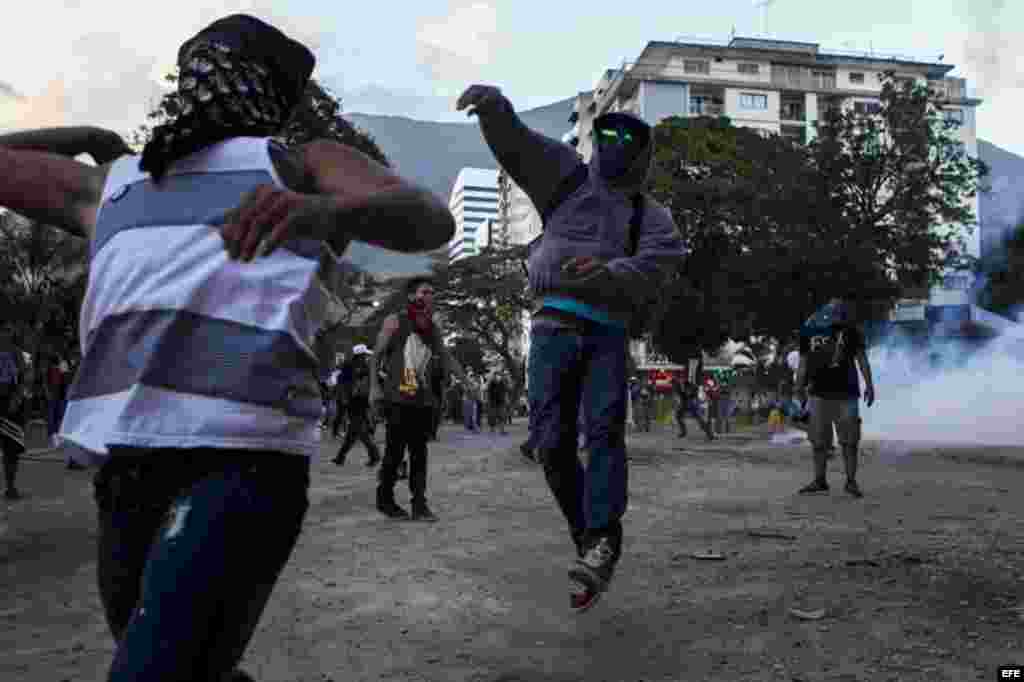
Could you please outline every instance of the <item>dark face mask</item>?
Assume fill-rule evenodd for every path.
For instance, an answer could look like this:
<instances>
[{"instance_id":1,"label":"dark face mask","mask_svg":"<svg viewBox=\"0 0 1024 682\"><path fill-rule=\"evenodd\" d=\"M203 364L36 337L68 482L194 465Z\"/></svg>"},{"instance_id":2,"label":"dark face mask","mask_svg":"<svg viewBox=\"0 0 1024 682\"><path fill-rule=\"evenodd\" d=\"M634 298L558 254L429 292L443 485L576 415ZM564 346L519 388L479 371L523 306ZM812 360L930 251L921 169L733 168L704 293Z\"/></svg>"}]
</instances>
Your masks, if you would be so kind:
<instances>
[{"instance_id":1,"label":"dark face mask","mask_svg":"<svg viewBox=\"0 0 1024 682\"><path fill-rule=\"evenodd\" d=\"M598 172L604 180L614 181L620 179L628 173L646 144L647 135L636 127L618 121L613 124L596 127L594 131Z\"/></svg>"}]
</instances>

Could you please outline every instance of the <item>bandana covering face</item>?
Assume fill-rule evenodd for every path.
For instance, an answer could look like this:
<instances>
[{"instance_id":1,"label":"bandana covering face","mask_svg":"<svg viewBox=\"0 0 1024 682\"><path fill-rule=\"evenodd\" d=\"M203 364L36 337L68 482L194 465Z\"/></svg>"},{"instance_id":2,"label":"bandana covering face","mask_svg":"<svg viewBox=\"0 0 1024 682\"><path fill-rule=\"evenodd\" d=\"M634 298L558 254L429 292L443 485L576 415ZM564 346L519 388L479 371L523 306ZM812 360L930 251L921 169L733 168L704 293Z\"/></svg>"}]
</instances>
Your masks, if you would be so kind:
<instances>
[{"instance_id":1,"label":"bandana covering face","mask_svg":"<svg viewBox=\"0 0 1024 682\"><path fill-rule=\"evenodd\" d=\"M228 138L238 136L270 136L281 130L292 107L275 85L269 69L259 63L240 57L230 46L218 41L197 41L192 44L181 63L176 99L179 112L165 124L154 129L152 138L144 149L140 165L141 170L149 172L158 182L172 162Z\"/></svg>"}]
</instances>

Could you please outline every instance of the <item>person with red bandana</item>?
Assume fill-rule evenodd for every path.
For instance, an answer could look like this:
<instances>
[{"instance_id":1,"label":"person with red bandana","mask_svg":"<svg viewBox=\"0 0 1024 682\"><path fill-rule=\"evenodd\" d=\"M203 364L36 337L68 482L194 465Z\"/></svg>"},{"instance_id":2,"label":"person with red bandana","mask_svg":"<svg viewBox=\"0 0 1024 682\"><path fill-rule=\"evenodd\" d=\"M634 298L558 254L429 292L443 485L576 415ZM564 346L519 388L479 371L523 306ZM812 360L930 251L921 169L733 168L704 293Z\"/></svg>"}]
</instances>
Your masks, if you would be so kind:
<instances>
[{"instance_id":1,"label":"person with red bandana","mask_svg":"<svg viewBox=\"0 0 1024 682\"><path fill-rule=\"evenodd\" d=\"M393 519L410 519L410 514L395 502L394 491L406 447L409 451L408 479L411 496L411 519L423 521L436 521L437 517L428 507L426 497L427 469L427 444L433 431L434 409L437 398L431 386L431 359L436 358L465 385L466 379L463 369L444 347L432 316L434 288L429 278L416 277L407 284L408 304L404 313L393 313L385 319L378 337L374 354L378 359L380 371L371 373L371 402L386 421L386 441L385 454L379 472L376 505L380 512Z\"/></svg>"}]
</instances>

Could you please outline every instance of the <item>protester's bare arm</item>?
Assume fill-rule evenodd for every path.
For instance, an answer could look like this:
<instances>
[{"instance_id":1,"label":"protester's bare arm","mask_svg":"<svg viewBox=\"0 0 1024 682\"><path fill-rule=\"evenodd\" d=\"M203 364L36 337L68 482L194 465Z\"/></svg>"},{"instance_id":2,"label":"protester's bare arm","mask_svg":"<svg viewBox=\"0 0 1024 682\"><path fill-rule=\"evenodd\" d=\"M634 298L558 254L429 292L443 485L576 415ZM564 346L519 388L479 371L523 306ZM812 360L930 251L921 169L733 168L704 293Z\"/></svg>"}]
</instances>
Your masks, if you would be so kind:
<instances>
[{"instance_id":1,"label":"protester's bare arm","mask_svg":"<svg viewBox=\"0 0 1024 682\"><path fill-rule=\"evenodd\" d=\"M807 355L801 352L799 356L799 361L795 383L795 390L802 394L806 392L807 386Z\"/></svg>"},{"instance_id":2,"label":"protester's bare arm","mask_svg":"<svg viewBox=\"0 0 1024 682\"><path fill-rule=\"evenodd\" d=\"M84 153L90 155L97 164L106 164L124 155L133 153L121 136L112 131L92 126L78 126L37 129L21 131L0 135L0 145L13 149L26 151L47 152L63 156L74 157Z\"/></svg>"},{"instance_id":3,"label":"protester's bare arm","mask_svg":"<svg viewBox=\"0 0 1024 682\"><path fill-rule=\"evenodd\" d=\"M91 238L109 165L91 166L56 154L12 149L0 145L0 205L37 222L56 226L78 236Z\"/></svg>"},{"instance_id":4,"label":"protester's bare arm","mask_svg":"<svg viewBox=\"0 0 1024 682\"><path fill-rule=\"evenodd\" d=\"M499 164L529 197L538 210L545 211L562 179L569 175L582 162L575 150L562 142L545 136L528 128L517 115L511 103L496 86L476 84L467 88L457 101L457 110L467 110L467 115L477 114L484 138Z\"/></svg>"},{"instance_id":5,"label":"protester's bare arm","mask_svg":"<svg viewBox=\"0 0 1024 682\"><path fill-rule=\"evenodd\" d=\"M323 196L319 204L324 239L341 254L349 238L401 252L420 252L442 247L453 237L455 228L453 216L446 206L430 191L407 180L353 147L330 141L317 141L305 146L302 151L306 166Z\"/></svg>"},{"instance_id":6,"label":"protester's bare arm","mask_svg":"<svg viewBox=\"0 0 1024 682\"><path fill-rule=\"evenodd\" d=\"M856 360L865 383L865 399L870 407L873 403L875 398L873 380L870 364L865 351L859 351L856 356Z\"/></svg>"},{"instance_id":7,"label":"protester's bare arm","mask_svg":"<svg viewBox=\"0 0 1024 682\"><path fill-rule=\"evenodd\" d=\"M441 247L453 237L455 228L453 216L444 204L428 190L406 180L352 147L331 141L315 141L279 158L274 162L299 163L302 167L292 174L302 178L301 187L287 189L263 184L245 196L239 206L226 214L220 232L232 257L247 261L259 254L267 255L293 237L306 237L326 242L337 255L343 253L352 239L402 252L421 252Z\"/></svg>"}]
</instances>

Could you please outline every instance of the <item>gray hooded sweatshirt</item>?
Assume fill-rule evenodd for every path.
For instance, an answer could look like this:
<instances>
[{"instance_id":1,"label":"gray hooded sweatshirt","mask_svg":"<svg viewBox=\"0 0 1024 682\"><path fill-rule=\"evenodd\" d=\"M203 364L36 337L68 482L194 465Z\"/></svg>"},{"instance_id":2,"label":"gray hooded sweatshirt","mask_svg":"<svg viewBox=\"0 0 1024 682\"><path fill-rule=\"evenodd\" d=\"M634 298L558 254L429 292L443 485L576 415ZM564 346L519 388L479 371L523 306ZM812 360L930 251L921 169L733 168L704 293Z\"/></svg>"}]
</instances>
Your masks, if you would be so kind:
<instances>
[{"instance_id":1,"label":"gray hooded sweatshirt","mask_svg":"<svg viewBox=\"0 0 1024 682\"><path fill-rule=\"evenodd\" d=\"M597 172L600 150L596 145L586 182L559 205L551 215L540 238L531 247L528 263L530 288L541 304L619 327L627 327L636 307L644 305L662 288L667 271L685 255L682 241L669 211L646 195L636 254L628 258L630 220L633 214L632 196L643 190L653 156L653 130L646 146L623 177L612 186ZM524 125L504 96L477 110L484 138L502 167L542 213L548 205L561 182L583 162L574 148L531 130ZM607 275L582 278L566 277L561 267L569 258L586 256L599 258L607 263ZM646 126L641 119L630 117Z\"/></svg>"}]
</instances>

